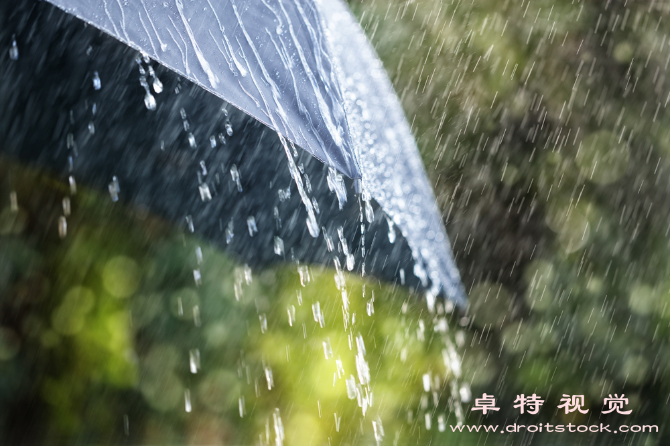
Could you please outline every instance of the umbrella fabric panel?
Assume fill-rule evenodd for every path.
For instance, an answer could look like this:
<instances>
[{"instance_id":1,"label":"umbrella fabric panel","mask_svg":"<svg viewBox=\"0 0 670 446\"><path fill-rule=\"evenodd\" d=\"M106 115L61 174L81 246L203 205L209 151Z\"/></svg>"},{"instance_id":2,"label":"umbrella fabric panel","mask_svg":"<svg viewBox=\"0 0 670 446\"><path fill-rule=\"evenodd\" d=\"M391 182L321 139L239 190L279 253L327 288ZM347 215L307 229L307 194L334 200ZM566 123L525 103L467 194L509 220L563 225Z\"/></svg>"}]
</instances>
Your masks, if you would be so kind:
<instances>
[{"instance_id":1,"label":"umbrella fabric panel","mask_svg":"<svg viewBox=\"0 0 670 446\"><path fill-rule=\"evenodd\" d=\"M44 2L22 1L17 5L0 3L0 41L18 40L19 58L0 65L0 100L5 106L0 125L0 157L35 168L56 179L55 186L65 194L71 193L70 177L78 190L91 188L142 214L156 215L219 246L235 260L261 270L277 263L293 262L333 266L336 257L343 269L351 267L338 245L346 239L354 260L353 270L420 290L422 284L411 273L414 262L407 240L399 234L391 244L386 216L375 201L370 202L372 218L365 223L365 236L361 232L361 203L354 194L354 180L343 178L302 149L296 149L295 163L302 174L310 197L317 206L317 219L322 235L315 239L305 229L307 213L290 174L286 155L277 133L251 117L156 62L137 58L137 52L123 43ZM143 101L145 91L140 82L140 70L153 71L165 89L156 96L156 110L148 110ZM329 182L340 180L346 201L332 192ZM104 80L97 90L93 80L95 71ZM72 205L77 208L77 194Z\"/></svg>"},{"instance_id":2,"label":"umbrella fabric panel","mask_svg":"<svg viewBox=\"0 0 670 446\"><path fill-rule=\"evenodd\" d=\"M201 0L192 1L174 0L143 0L128 2L101 0L48 0L53 4L108 33L126 44L147 54L159 62L239 108L288 138L318 158L352 178L359 178L360 174L353 152L341 96L330 57L324 46L325 38L317 13L311 1L294 1L262 0L252 2Z\"/></svg>"},{"instance_id":3,"label":"umbrella fabric panel","mask_svg":"<svg viewBox=\"0 0 670 446\"><path fill-rule=\"evenodd\" d=\"M433 294L444 293L456 302L464 305L466 297L430 183L427 178L414 138L396 94L381 63L362 30L344 3L338 0L318 0L317 6L324 17L334 58L338 63L338 72L345 99L346 108L355 148L363 176L364 187L399 227L412 249L415 260L414 274L426 285L431 281Z\"/></svg>"}]
</instances>

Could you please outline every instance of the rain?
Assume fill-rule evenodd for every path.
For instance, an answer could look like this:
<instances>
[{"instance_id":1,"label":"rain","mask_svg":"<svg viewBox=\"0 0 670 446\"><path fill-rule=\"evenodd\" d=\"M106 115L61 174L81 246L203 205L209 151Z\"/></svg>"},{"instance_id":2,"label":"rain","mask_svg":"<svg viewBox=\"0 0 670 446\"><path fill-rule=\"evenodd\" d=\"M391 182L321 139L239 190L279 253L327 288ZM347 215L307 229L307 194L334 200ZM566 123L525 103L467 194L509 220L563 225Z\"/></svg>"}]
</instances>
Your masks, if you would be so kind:
<instances>
[{"instance_id":1,"label":"rain","mask_svg":"<svg viewBox=\"0 0 670 446\"><path fill-rule=\"evenodd\" d=\"M665 335L670 334L670 154L667 77L670 60L670 7L661 1L575 0L420 0L190 1L21 0L0 4L0 341L0 444L479 445L665 445L670 437L670 355Z\"/></svg>"}]
</instances>

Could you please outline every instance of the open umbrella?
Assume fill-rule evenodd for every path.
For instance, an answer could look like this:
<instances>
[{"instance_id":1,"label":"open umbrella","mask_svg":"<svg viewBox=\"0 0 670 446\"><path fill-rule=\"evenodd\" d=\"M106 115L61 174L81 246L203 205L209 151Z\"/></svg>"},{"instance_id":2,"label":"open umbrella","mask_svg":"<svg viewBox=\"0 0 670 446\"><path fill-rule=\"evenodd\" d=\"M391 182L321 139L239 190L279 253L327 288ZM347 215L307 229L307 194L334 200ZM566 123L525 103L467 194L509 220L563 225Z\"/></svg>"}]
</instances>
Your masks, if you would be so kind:
<instances>
[{"instance_id":1,"label":"open umbrella","mask_svg":"<svg viewBox=\"0 0 670 446\"><path fill-rule=\"evenodd\" d=\"M0 121L2 152L62 175L74 192L77 182L108 190L113 200L132 202L214 240L251 265L285 260L330 263L340 254L343 266L429 290L429 305L441 293L462 304L466 299L435 201L408 124L381 64L346 6L339 1L307 2L267 0L255 2L198 0L166 2L147 0L132 2L52 0L63 11L33 0L0 4L0 41L9 43L8 60L0 66L0 93L5 115ZM315 162L308 153L327 164Z\"/></svg>"}]
</instances>

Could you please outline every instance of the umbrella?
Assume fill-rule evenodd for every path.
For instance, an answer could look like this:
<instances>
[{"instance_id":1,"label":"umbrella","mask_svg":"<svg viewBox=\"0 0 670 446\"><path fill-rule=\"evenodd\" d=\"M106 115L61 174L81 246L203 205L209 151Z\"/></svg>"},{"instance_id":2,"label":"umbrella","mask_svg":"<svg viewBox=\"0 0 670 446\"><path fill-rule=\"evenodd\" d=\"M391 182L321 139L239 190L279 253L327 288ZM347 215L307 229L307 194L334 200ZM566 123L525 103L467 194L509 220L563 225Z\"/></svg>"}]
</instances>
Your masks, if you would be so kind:
<instances>
[{"instance_id":1,"label":"umbrella","mask_svg":"<svg viewBox=\"0 0 670 446\"><path fill-rule=\"evenodd\" d=\"M339 1L307 2L267 0L256 2L198 0L185 2L52 0L60 9L32 0L0 4L0 41L8 42L10 63L0 65L0 99L6 104L0 130L2 153L57 173L74 188L77 182L110 191L111 197L146 208L216 242L252 266L284 261L332 263L339 256L343 265L429 291L429 305L440 292L460 304L466 299L435 201L408 124L381 64L347 7ZM306 220L308 231L295 230Z\"/></svg>"}]
</instances>

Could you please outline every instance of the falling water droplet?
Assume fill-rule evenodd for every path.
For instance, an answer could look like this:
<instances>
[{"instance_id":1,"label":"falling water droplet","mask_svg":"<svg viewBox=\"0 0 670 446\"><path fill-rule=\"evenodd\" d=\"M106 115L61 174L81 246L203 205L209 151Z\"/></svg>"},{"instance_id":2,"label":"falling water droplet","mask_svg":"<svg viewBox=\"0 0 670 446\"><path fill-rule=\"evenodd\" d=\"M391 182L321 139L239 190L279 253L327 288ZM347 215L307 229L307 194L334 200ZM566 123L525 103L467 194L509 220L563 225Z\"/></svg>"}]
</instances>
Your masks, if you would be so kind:
<instances>
[{"instance_id":1,"label":"falling water droplet","mask_svg":"<svg viewBox=\"0 0 670 446\"><path fill-rule=\"evenodd\" d=\"M236 165L234 164L233 164L230 170L231 177L233 181L234 181L237 187L238 192L242 192L243 190L241 183L241 180L239 171Z\"/></svg>"},{"instance_id":2,"label":"falling water droplet","mask_svg":"<svg viewBox=\"0 0 670 446\"><path fill-rule=\"evenodd\" d=\"M273 373L270 367L266 366L265 368L264 366L264 371L267 383L268 389L269 390L271 390L274 385L273 377Z\"/></svg>"},{"instance_id":3,"label":"falling water droplet","mask_svg":"<svg viewBox=\"0 0 670 446\"><path fill-rule=\"evenodd\" d=\"M189 146L194 149L197 147L196 141L194 136L193 133L189 133L188 136L188 138Z\"/></svg>"},{"instance_id":4,"label":"falling water droplet","mask_svg":"<svg viewBox=\"0 0 670 446\"><path fill-rule=\"evenodd\" d=\"M95 71L93 75L93 79L92 80L93 84L93 88L96 90L100 90L102 85L101 84L101 80L97 71Z\"/></svg>"},{"instance_id":5,"label":"falling water droplet","mask_svg":"<svg viewBox=\"0 0 670 446\"><path fill-rule=\"evenodd\" d=\"M202 183L204 184L199 185L199 191L201 199L204 202L210 201L212 198L211 191L209 187L206 183Z\"/></svg>"},{"instance_id":6,"label":"falling water droplet","mask_svg":"<svg viewBox=\"0 0 670 446\"><path fill-rule=\"evenodd\" d=\"M193 233L194 231L194 225L192 217L189 215L185 217L185 218L189 232Z\"/></svg>"},{"instance_id":7,"label":"falling water droplet","mask_svg":"<svg viewBox=\"0 0 670 446\"><path fill-rule=\"evenodd\" d=\"M11 46L9 50L9 56L11 60L18 60L19 58L19 51L15 37L12 41Z\"/></svg>"},{"instance_id":8,"label":"falling water droplet","mask_svg":"<svg viewBox=\"0 0 670 446\"><path fill-rule=\"evenodd\" d=\"M347 270L351 271L354 269L355 263L355 259L353 255L354 254L348 254L346 257L346 264Z\"/></svg>"},{"instance_id":9,"label":"falling water droplet","mask_svg":"<svg viewBox=\"0 0 670 446\"><path fill-rule=\"evenodd\" d=\"M247 224L249 235L253 237L255 233L259 232L258 231L258 230L254 216L249 216L247 219Z\"/></svg>"},{"instance_id":10,"label":"falling water droplet","mask_svg":"<svg viewBox=\"0 0 670 446\"><path fill-rule=\"evenodd\" d=\"M192 374L196 374L198 371L200 367L200 353L198 349L194 349L189 351L189 367Z\"/></svg>"},{"instance_id":11,"label":"falling water droplet","mask_svg":"<svg viewBox=\"0 0 670 446\"><path fill-rule=\"evenodd\" d=\"M116 176L113 176L112 181L109 183L108 188L111 197L113 202L117 202L119 198L120 188L118 180Z\"/></svg>"},{"instance_id":12,"label":"falling water droplet","mask_svg":"<svg viewBox=\"0 0 670 446\"><path fill-rule=\"evenodd\" d=\"M62 239L66 237L67 233L67 221L65 217L61 216L58 221L58 229L59 237Z\"/></svg>"},{"instance_id":13,"label":"falling water droplet","mask_svg":"<svg viewBox=\"0 0 670 446\"><path fill-rule=\"evenodd\" d=\"M347 397L352 400L356 398L357 394L356 389L356 383L355 378L353 375L349 375L351 376L345 380L347 393Z\"/></svg>"},{"instance_id":14,"label":"falling water droplet","mask_svg":"<svg viewBox=\"0 0 670 446\"><path fill-rule=\"evenodd\" d=\"M393 245L396 239L396 234L393 221L388 217L387 216L388 231L389 229L388 236L389 242Z\"/></svg>"},{"instance_id":15,"label":"falling water droplet","mask_svg":"<svg viewBox=\"0 0 670 446\"><path fill-rule=\"evenodd\" d=\"M234 228L232 219L231 219L228 224L226 230L226 243L229 244L232 240L234 236Z\"/></svg>"},{"instance_id":16,"label":"falling water droplet","mask_svg":"<svg viewBox=\"0 0 670 446\"><path fill-rule=\"evenodd\" d=\"M229 137L233 135L233 130L232 126L228 121L225 125L225 129L227 134Z\"/></svg>"},{"instance_id":17,"label":"falling water droplet","mask_svg":"<svg viewBox=\"0 0 670 446\"><path fill-rule=\"evenodd\" d=\"M68 180L70 188L70 193L73 195L75 195L77 191L76 181L75 180L73 176L69 176Z\"/></svg>"},{"instance_id":18,"label":"falling water droplet","mask_svg":"<svg viewBox=\"0 0 670 446\"><path fill-rule=\"evenodd\" d=\"M69 197L65 197L62 201L63 212L66 217L71 215L71 202Z\"/></svg>"},{"instance_id":19,"label":"falling water droplet","mask_svg":"<svg viewBox=\"0 0 670 446\"><path fill-rule=\"evenodd\" d=\"M283 241L280 237L276 236L274 238L274 251L276 255L282 256L284 253L284 243Z\"/></svg>"},{"instance_id":20,"label":"falling water droplet","mask_svg":"<svg viewBox=\"0 0 670 446\"><path fill-rule=\"evenodd\" d=\"M384 431L381 420L378 416L376 420L372 422L374 435L377 445L378 446L380 445L383 439L384 435Z\"/></svg>"},{"instance_id":21,"label":"falling water droplet","mask_svg":"<svg viewBox=\"0 0 670 446\"><path fill-rule=\"evenodd\" d=\"M442 414L441 413L438 417L438 431L440 432L444 432L446 429L446 419L444 415Z\"/></svg>"},{"instance_id":22,"label":"falling water droplet","mask_svg":"<svg viewBox=\"0 0 670 446\"><path fill-rule=\"evenodd\" d=\"M91 135L95 134L95 126L93 122L89 122L88 127L89 132Z\"/></svg>"},{"instance_id":23,"label":"falling water droplet","mask_svg":"<svg viewBox=\"0 0 670 446\"><path fill-rule=\"evenodd\" d=\"M147 91L147 92L144 98L144 103L147 109L152 111L156 109L157 104L155 98L152 94Z\"/></svg>"},{"instance_id":24,"label":"falling water droplet","mask_svg":"<svg viewBox=\"0 0 670 446\"><path fill-rule=\"evenodd\" d=\"M17 194L15 191L11 191L13 192L10 192L10 207L11 211L15 213L18 212L18 199Z\"/></svg>"},{"instance_id":25,"label":"falling water droplet","mask_svg":"<svg viewBox=\"0 0 670 446\"><path fill-rule=\"evenodd\" d=\"M299 265L297 269L300 279L301 284L304 288L308 282L309 283L311 279L309 270L308 266L304 265Z\"/></svg>"},{"instance_id":26,"label":"falling water droplet","mask_svg":"<svg viewBox=\"0 0 670 446\"><path fill-rule=\"evenodd\" d=\"M310 214L306 220L306 224L309 232L311 236L315 238L319 236L320 230L319 225L314 215Z\"/></svg>"},{"instance_id":27,"label":"falling water droplet","mask_svg":"<svg viewBox=\"0 0 670 446\"><path fill-rule=\"evenodd\" d=\"M163 85L161 81L156 77L154 77L152 85L153 87L153 89L156 94L160 94L163 90Z\"/></svg>"},{"instance_id":28,"label":"falling water droplet","mask_svg":"<svg viewBox=\"0 0 670 446\"><path fill-rule=\"evenodd\" d=\"M295 320L295 312L296 314L295 306L291 305L287 310L289 326L293 326L293 324Z\"/></svg>"},{"instance_id":29,"label":"falling water droplet","mask_svg":"<svg viewBox=\"0 0 670 446\"><path fill-rule=\"evenodd\" d=\"M333 352L329 338L328 338L322 343L323 345L324 352L325 358L326 360L331 359L333 355Z\"/></svg>"},{"instance_id":30,"label":"falling water droplet","mask_svg":"<svg viewBox=\"0 0 670 446\"><path fill-rule=\"evenodd\" d=\"M374 220L374 211L372 206L369 200L365 202L365 213L366 219L368 223L372 223Z\"/></svg>"},{"instance_id":31,"label":"falling water droplet","mask_svg":"<svg viewBox=\"0 0 670 446\"><path fill-rule=\"evenodd\" d=\"M185 402L185 410L188 414L189 413L192 411L191 398L190 390L188 389L186 389L184 394Z\"/></svg>"},{"instance_id":32,"label":"falling water droplet","mask_svg":"<svg viewBox=\"0 0 670 446\"><path fill-rule=\"evenodd\" d=\"M215 148L217 144L215 136L210 136L210 140L209 138L211 148Z\"/></svg>"},{"instance_id":33,"label":"falling water droplet","mask_svg":"<svg viewBox=\"0 0 670 446\"><path fill-rule=\"evenodd\" d=\"M342 209L347 200L347 194L345 185L341 175L333 168L329 168L327 177L327 181L328 187L331 192L335 192L337 197L340 211Z\"/></svg>"}]
</instances>

